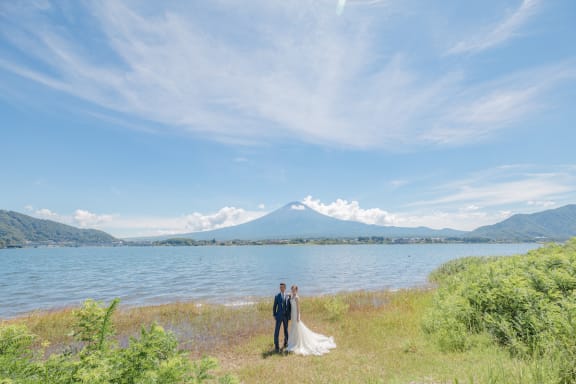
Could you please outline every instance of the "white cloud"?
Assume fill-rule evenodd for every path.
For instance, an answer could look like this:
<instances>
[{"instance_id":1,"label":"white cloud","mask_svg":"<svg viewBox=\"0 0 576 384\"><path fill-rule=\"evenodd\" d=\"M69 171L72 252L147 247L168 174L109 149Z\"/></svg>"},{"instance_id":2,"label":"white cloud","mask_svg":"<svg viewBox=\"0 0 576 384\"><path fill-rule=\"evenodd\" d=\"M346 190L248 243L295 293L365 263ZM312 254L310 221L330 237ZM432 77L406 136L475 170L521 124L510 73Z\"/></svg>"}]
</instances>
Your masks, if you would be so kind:
<instances>
[{"instance_id":1,"label":"white cloud","mask_svg":"<svg viewBox=\"0 0 576 384\"><path fill-rule=\"evenodd\" d=\"M74 221L73 215L62 215L52 210L45 208L36 209L31 205L27 205L25 208L28 213L32 216L41 219L51 220L54 221L69 225L79 225L76 223Z\"/></svg>"},{"instance_id":2,"label":"white cloud","mask_svg":"<svg viewBox=\"0 0 576 384\"><path fill-rule=\"evenodd\" d=\"M255 212L245 211L244 209L232 207L225 207L213 214L207 214L195 213L185 216L186 222L185 228L187 232L194 232L212 230L241 224L256 219L264 214L261 212Z\"/></svg>"},{"instance_id":3,"label":"white cloud","mask_svg":"<svg viewBox=\"0 0 576 384\"><path fill-rule=\"evenodd\" d=\"M342 199L338 199L332 203L326 204L317 199L313 199L312 196L307 196L302 201L303 204L319 212L328 216L344 220L356 221L368 224L385 225L389 225L395 222L396 217L386 211L376 208L365 209L361 208L358 201L349 201Z\"/></svg>"},{"instance_id":4,"label":"white cloud","mask_svg":"<svg viewBox=\"0 0 576 384\"><path fill-rule=\"evenodd\" d=\"M39 217L47 219L59 219L59 215L58 215L50 210L45 208L44 208L42 209L41 209L34 211L34 214ZM30 207L29 205L30 209L32 209L31 205Z\"/></svg>"},{"instance_id":5,"label":"white cloud","mask_svg":"<svg viewBox=\"0 0 576 384\"><path fill-rule=\"evenodd\" d=\"M23 60L14 55L0 60L0 68L50 88L79 98L109 111L113 118L136 118L150 123L141 125L146 129L163 129L203 136L215 140L242 144L287 139L329 146L392 149L424 145L466 144L527 119L538 107L549 82L534 70L512 84L492 83L486 87L468 85L461 69L430 74L412 67L409 55L400 50L383 53L380 31L387 22L388 2L381 2L384 7L359 7L345 19L334 14L335 1L271 2L267 0L253 1L242 5L226 0L210 2L197 9L181 2L159 3L121 2L111 1L92 2L83 12L93 16L85 32L73 31L67 23L55 25L42 11L5 30L6 41L21 51ZM517 11L501 23L483 40L460 43L457 51L477 51L505 41L527 20L539 3L535 0L525 0ZM101 57L91 50L91 41L98 41L106 54ZM200 10L221 15L222 20L203 19ZM349 5L374 5L380 1L349 1ZM10 13L12 19L20 19L21 13ZM559 84L553 78L549 84Z\"/></svg>"},{"instance_id":6,"label":"white cloud","mask_svg":"<svg viewBox=\"0 0 576 384\"><path fill-rule=\"evenodd\" d=\"M74 212L72 218L74 224L82 228L94 228L101 227L107 223L109 223L113 220L114 216L106 214L97 214L90 212L86 210L79 209Z\"/></svg>"},{"instance_id":7,"label":"white cloud","mask_svg":"<svg viewBox=\"0 0 576 384\"><path fill-rule=\"evenodd\" d=\"M449 50L449 53L455 54L480 52L502 44L518 35L518 30L535 14L541 0L523 0L518 8L503 20L495 25L486 28L475 37L465 40L459 42Z\"/></svg>"}]
</instances>

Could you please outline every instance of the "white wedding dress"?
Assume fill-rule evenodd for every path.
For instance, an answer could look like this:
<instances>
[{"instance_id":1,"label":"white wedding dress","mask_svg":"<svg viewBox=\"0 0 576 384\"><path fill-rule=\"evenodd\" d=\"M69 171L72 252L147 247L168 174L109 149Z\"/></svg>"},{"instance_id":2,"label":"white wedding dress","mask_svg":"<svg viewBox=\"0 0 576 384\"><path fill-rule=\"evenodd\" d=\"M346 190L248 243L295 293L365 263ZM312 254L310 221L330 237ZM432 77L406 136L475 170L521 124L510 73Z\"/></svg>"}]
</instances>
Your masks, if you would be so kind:
<instances>
[{"instance_id":1,"label":"white wedding dress","mask_svg":"<svg viewBox=\"0 0 576 384\"><path fill-rule=\"evenodd\" d=\"M298 301L298 297L297 296L290 299L291 309L291 324L289 332L287 351L300 355L321 355L329 352L330 349L337 348L333 338L334 337L328 337L314 332L307 328L302 321L297 321L299 312Z\"/></svg>"}]
</instances>

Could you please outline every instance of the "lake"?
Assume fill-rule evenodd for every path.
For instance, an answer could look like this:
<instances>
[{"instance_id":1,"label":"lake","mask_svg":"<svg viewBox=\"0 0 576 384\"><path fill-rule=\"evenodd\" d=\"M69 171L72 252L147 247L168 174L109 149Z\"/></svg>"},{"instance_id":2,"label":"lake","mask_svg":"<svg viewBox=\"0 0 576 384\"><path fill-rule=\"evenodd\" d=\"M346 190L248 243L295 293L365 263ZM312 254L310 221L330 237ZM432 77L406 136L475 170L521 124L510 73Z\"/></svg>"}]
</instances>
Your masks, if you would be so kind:
<instances>
[{"instance_id":1,"label":"lake","mask_svg":"<svg viewBox=\"0 0 576 384\"><path fill-rule=\"evenodd\" d=\"M427 275L444 262L460 257L519 254L537 248L539 244L408 244L400 245L264 246L142 247L29 248L0 250L0 318L9 318L36 310L46 310L79 305L88 298L107 302L118 296L123 306L153 305L177 301L192 301L240 305L264 297L273 297L281 281L299 285L301 295L321 295L345 291L395 289L427 285Z\"/></svg>"}]
</instances>

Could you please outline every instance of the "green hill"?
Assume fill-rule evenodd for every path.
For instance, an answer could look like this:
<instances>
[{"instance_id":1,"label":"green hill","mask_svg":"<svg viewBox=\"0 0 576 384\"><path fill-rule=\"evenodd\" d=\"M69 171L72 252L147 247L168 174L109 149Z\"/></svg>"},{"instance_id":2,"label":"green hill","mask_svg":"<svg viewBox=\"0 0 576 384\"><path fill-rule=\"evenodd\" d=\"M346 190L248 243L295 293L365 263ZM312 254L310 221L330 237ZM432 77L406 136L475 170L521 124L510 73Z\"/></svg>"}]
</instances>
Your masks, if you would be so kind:
<instances>
[{"instance_id":1,"label":"green hill","mask_svg":"<svg viewBox=\"0 0 576 384\"><path fill-rule=\"evenodd\" d=\"M505 220L496 224L478 228L467 235L471 237L488 238L496 240L500 240L531 241L535 240L556 241L562 241L570 238L576 236L576 204L571 204L555 209L548 210L531 214L516 214Z\"/></svg>"},{"instance_id":2,"label":"green hill","mask_svg":"<svg viewBox=\"0 0 576 384\"><path fill-rule=\"evenodd\" d=\"M91 229L82 229L48 220L37 219L26 215L11 211L0 210L0 248L42 245L65 245L69 246L88 245L108 245L119 242L119 240L108 234L102 231Z\"/></svg>"}]
</instances>

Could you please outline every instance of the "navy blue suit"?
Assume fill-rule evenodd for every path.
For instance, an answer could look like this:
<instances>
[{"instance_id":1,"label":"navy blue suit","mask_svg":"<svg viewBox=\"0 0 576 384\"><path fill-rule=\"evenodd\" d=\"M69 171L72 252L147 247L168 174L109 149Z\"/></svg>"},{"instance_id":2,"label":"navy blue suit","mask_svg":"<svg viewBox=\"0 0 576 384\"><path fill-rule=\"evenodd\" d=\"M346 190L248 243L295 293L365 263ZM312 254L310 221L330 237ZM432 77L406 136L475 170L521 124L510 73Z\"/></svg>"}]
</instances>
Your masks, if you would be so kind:
<instances>
[{"instance_id":1,"label":"navy blue suit","mask_svg":"<svg viewBox=\"0 0 576 384\"><path fill-rule=\"evenodd\" d=\"M287 294L285 294L285 300L282 299L282 294L278 293L275 297L273 308L273 313L275 320L274 344L276 349L279 349L279 333L281 325L283 326L284 330L284 346L286 346L288 341L288 322L290 319L291 311L291 307L289 299Z\"/></svg>"}]
</instances>

